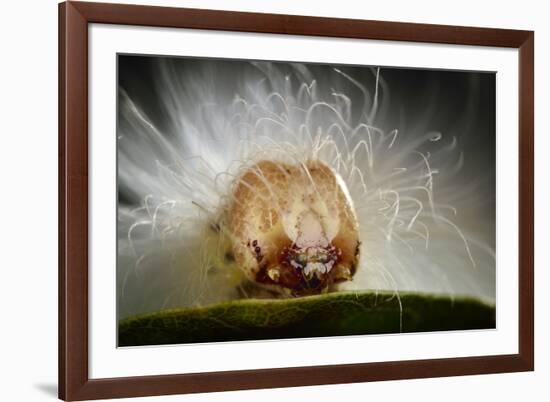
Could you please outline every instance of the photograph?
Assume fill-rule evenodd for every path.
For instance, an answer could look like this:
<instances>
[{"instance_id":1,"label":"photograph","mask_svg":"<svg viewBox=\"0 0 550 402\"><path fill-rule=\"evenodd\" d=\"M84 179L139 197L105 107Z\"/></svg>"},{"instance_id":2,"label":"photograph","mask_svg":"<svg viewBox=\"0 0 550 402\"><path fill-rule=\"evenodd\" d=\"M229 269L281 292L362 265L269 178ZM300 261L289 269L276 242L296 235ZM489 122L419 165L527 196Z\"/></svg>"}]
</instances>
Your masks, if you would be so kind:
<instances>
[{"instance_id":1,"label":"photograph","mask_svg":"<svg viewBox=\"0 0 550 402\"><path fill-rule=\"evenodd\" d=\"M403 401L407 402L548 401L550 370L550 290L549 250L545 223L550 221L550 134L550 25L545 3L529 0L509 6L495 0L443 4L434 0L382 2L296 0L31 0L3 2L1 84L3 105L0 168L2 174L2 342L2 400L6 401L297 402Z\"/></svg>"},{"instance_id":2,"label":"photograph","mask_svg":"<svg viewBox=\"0 0 550 402\"><path fill-rule=\"evenodd\" d=\"M331 64L260 60L246 60L118 53L117 58L117 237L116 292L119 347L441 331L490 330L496 328L496 73L492 71L465 71L393 66Z\"/></svg>"}]
</instances>

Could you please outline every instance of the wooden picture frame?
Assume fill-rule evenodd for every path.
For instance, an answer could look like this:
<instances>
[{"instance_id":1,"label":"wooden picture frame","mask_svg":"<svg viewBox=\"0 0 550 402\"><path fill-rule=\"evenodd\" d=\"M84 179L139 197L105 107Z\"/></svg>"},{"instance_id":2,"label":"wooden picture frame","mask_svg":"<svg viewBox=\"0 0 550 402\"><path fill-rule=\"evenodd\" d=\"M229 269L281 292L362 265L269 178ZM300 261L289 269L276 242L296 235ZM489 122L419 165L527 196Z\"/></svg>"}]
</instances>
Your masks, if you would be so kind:
<instances>
[{"instance_id":1,"label":"wooden picture frame","mask_svg":"<svg viewBox=\"0 0 550 402\"><path fill-rule=\"evenodd\" d=\"M534 277L533 271L534 199L534 32L528 31L356 20L159 7L76 2L66 2L59 5L59 398L66 400L76 400L157 395L328 384L525 371L534 370ZM118 378L90 379L88 371L88 172L88 27L90 23L200 29L348 38L519 48L519 231L519 354L486 356L319 366Z\"/></svg>"}]
</instances>

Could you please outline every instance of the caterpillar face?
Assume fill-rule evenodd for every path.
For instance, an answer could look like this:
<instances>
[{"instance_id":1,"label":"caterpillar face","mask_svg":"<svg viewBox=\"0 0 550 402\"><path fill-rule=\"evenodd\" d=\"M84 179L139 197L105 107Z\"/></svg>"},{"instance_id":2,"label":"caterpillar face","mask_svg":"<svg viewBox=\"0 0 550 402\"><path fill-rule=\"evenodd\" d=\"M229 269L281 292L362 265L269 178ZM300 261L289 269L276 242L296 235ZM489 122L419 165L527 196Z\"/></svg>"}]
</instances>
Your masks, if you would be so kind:
<instances>
[{"instance_id":1,"label":"caterpillar face","mask_svg":"<svg viewBox=\"0 0 550 402\"><path fill-rule=\"evenodd\" d=\"M355 272L359 255L359 241L357 219L345 184L329 167L319 161L309 161L298 165L261 161L246 170L234 185L232 204L228 212L228 228L231 235L233 252L237 265L241 267L249 280L278 293L297 295L318 293L339 282L351 280Z\"/></svg>"}]
</instances>

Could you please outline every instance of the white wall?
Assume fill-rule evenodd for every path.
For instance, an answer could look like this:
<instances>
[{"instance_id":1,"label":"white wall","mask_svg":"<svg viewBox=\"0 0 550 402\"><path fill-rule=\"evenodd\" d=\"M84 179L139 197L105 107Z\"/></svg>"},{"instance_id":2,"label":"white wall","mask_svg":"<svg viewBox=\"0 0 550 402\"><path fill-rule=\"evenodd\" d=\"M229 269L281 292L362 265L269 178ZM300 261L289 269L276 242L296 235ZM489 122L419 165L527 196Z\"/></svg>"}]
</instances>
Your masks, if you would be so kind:
<instances>
[{"instance_id":1,"label":"white wall","mask_svg":"<svg viewBox=\"0 0 550 402\"><path fill-rule=\"evenodd\" d=\"M0 387L1 399L12 401L55 400L57 365L57 8L55 0L27 0L2 3L0 79L0 271L3 275L0 285L0 308L3 316L0 327L0 370L3 376ZM536 168L537 173L536 316L536 373L527 373L345 385L193 395L143 399L149 401L245 401L314 400L318 401L351 400L406 400L411 401L516 400L543 401L549 398L547 382L550 377L550 319L545 307L550 305L550 296L545 287L550 283L548 264L549 249L544 230L550 216L546 207L550 201L547 174L550 169L550 159L544 153L549 150L550 115L549 80L547 73L550 69L550 27L544 1L524 0L520 2L465 0L450 2L419 0L415 1L371 2L352 0L325 1L319 0L230 0L166 0L154 2L144 0L139 3L281 13L525 29L536 30Z\"/></svg>"}]
</instances>

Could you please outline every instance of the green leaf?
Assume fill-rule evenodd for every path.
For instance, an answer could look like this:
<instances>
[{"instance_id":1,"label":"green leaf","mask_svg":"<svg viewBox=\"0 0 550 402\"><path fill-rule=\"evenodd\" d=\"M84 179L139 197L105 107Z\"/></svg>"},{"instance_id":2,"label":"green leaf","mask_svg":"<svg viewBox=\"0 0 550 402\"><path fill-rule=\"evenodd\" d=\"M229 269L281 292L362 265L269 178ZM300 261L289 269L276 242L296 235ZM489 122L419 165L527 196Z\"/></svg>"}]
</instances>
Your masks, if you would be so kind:
<instances>
[{"instance_id":1,"label":"green leaf","mask_svg":"<svg viewBox=\"0 0 550 402\"><path fill-rule=\"evenodd\" d=\"M370 292L343 292L281 300L260 300L253 299L232 301L208 306L167 310L128 318L120 321L118 334L119 346L127 346L270 339L409 332L420 332L495 328L495 307L472 298L464 297L453 299L447 296L413 293L400 293L399 297L389 293Z\"/></svg>"}]
</instances>

